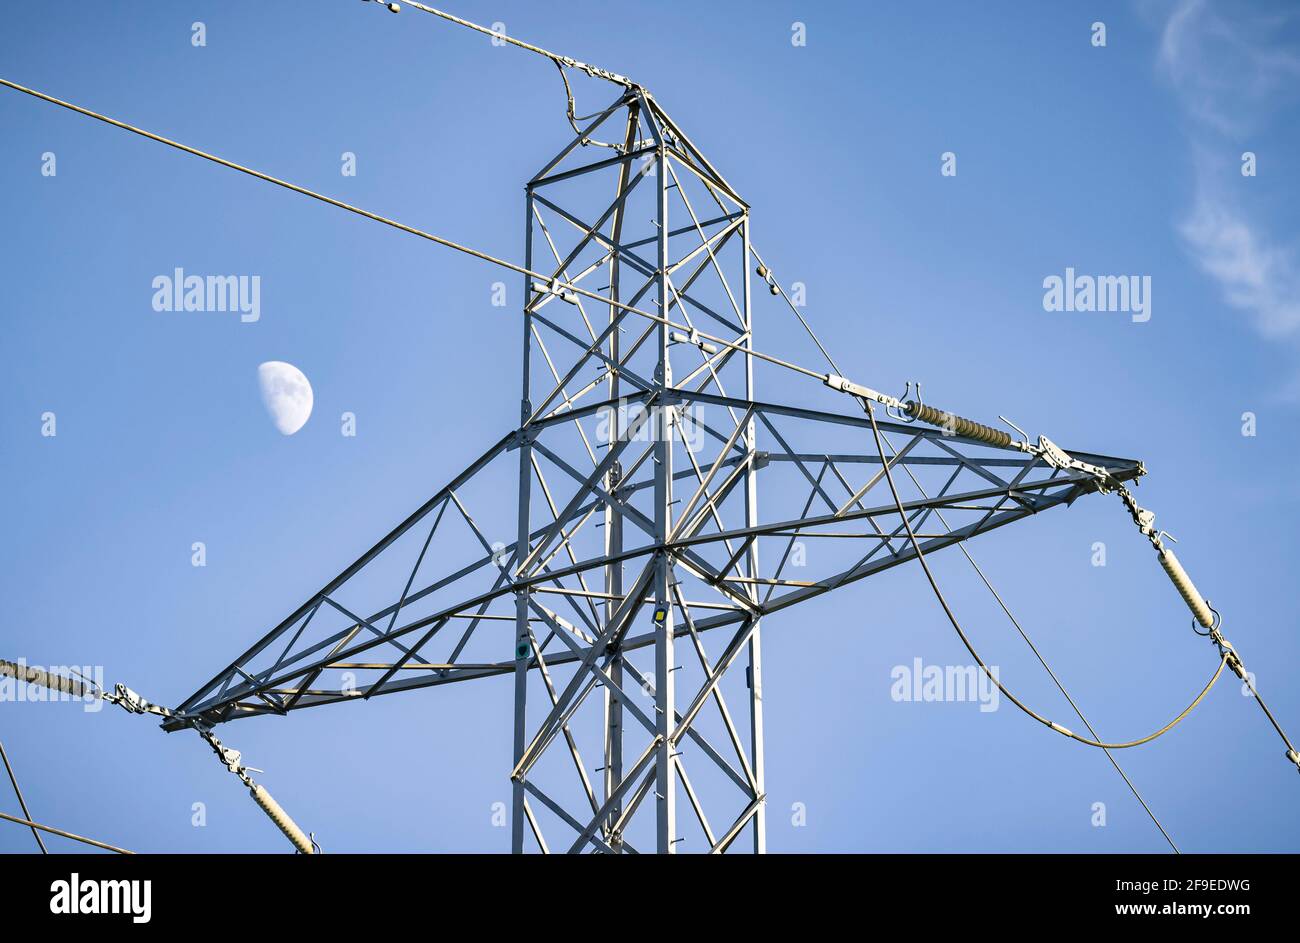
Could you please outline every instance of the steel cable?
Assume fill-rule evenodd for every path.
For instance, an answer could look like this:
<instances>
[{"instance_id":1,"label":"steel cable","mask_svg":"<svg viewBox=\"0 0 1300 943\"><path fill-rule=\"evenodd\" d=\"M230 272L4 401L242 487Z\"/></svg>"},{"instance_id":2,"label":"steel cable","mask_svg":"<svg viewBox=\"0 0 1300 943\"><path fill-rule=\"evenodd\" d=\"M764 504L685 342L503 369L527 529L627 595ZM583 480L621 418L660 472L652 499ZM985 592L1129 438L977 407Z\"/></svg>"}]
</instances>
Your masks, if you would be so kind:
<instances>
[{"instance_id":1,"label":"steel cable","mask_svg":"<svg viewBox=\"0 0 1300 943\"><path fill-rule=\"evenodd\" d=\"M1100 739L1096 731L1001 596L966 547L964 541L958 544L963 554L1067 701L1094 738ZM1121 765L1109 749L1104 749L1105 755L1175 853L1182 853L1170 834ZM778 281L773 276L772 281L789 308L796 317L835 374L841 374L842 370L807 320L794 304ZM925 492L909 467L904 464L904 469L918 490L925 496ZM751 247L752 254L765 269L770 269L756 250ZM941 512L935 511L944 529L951 530ZM891 451L896 451L891 444Z\"/></svg>"},{"instance_id":2,"label":"steel cable","mask_svg":"<svg viewBox=\"0 0 1300 943\"><path fill-rule=\"evenodd\" d=\"M956 618L935 578L909 520L893 477L871 403L863 401L865 406L890 491L913 549L934 594L963 644L984 673L1003 695L1028 716L1064 736L1089 746L1105 749L1126 749L1149 743L1176 727L1204 698L1217 682L1230 656L1230 652L1225 650L1218 666L1207 684L1191 703L1171 721L1152 733L1131 741L1111 743L1082 736L1036 712L1025 704L1004 686L982 659Z\"/></svg>"},{"instance_id":3,"label":"steel cable","mask_svg":"<svg viewBox=\"0 0 1300 943\"><path fill-rule=\"evenodd\" d=\"M24 817L30 821L31 815L2 742L0 742L0 756L14 790ZM32 833L43 855L49 853L37 829L33 826Z\"/></svg>"},{"instance_id":4,"label":"steel cable","mask_svg":"<svg viewBox=\"0 0 1300 943\"><path fill-rule=\"evenodd\" d=\"M957 544L963 555L1053 682L1092 736L1099 740L1100 736L1019 621L968 549L964 540ZM1182 853L1170 834L1111 751L1103 749L1105 755L1153 823L1176 854ZM920 493L928 500L928 496L910 467L904 463L904 470ZM952 529L941 511L936 509L935 513L944 528L951 534ZM889 440L888 436L882 433L882 437L892 453L897 454L897 450Z\"/></svg>"},{"instance_id":5,"label":"steel cable","mask_svg":"<svg viewBox=\"0 0 1300 943\"><path fill-rule=\"evenodd\" d=\"M127 855L135 854L134 852L109 844L97 841L80 835L25 819L23 819L0 812L0 819L43 831L120 854Z\"/></svg>"},{"instance_id":6,"label":"steel cable","mask_svg":"<svg viewBox=\"0 0 1300 943\"><path fill-rule=\"evenodd\" d=\"M529 277L554 289L563 288L599 302L669 327L691 332L691 325L674 322L670 318L628 305L562 280L527 268L334 198L118 120L5 79L0 78L0 85L83 115L266 182L352 213ZM731 350L821 381L825 381L826 375L696 329L695 336Z\"/></svg>"}]
</instances>

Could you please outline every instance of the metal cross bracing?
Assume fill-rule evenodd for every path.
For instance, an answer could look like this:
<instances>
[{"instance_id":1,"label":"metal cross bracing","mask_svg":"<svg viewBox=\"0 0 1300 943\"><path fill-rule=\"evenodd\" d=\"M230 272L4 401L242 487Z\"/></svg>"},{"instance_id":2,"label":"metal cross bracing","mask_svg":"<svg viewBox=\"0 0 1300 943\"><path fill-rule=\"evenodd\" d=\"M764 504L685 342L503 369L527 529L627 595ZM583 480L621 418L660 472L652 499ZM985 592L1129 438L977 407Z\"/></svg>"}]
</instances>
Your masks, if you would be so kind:
<instances>
[{"instance_id":1,"label":"metal cross bracing","mask_svg":"<svg viewBox=\"0 0 1300 943\"><path fill-rule=\"evenodd\" d=\"M647 92L630 85L527 183L521 423L176 710L210 724L503 675L513 678L512 850L599 852L765 849L761 628L766 617L915 558L867 419L861 412L814 409L764 402L755 391L755 370L770 360L753 348L756 255L750 244L750 208ZM944 429L881 421L881 430L909 522L924 554L941 549L1097 490L1097 478L1013 447L995 448ZM1143 473L1136 461L1070 452L1124 482Z\"/></svg>"}]
</instances>

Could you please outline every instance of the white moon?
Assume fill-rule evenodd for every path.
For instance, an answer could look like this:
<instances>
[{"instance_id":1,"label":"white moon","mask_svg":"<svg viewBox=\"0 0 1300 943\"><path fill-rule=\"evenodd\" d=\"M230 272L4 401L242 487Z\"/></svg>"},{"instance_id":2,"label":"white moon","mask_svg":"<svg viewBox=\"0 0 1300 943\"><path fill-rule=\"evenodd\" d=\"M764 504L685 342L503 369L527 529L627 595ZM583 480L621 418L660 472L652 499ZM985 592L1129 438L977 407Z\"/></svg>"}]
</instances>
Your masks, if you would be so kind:
<instances>
[{"instance_id":1,"label":"white moon","mask_svg":"<svg viewBox=\"0 0 1300 943\"><path fill-rule=\"evenodd\" d=\"M258 365L258 378L264 405L277 430L283 435L292 435L302 428L310 417L314 402L313 390L306 376L296 367L289 363L278 361L270 361Z\"/></svg>"}]
</instances>

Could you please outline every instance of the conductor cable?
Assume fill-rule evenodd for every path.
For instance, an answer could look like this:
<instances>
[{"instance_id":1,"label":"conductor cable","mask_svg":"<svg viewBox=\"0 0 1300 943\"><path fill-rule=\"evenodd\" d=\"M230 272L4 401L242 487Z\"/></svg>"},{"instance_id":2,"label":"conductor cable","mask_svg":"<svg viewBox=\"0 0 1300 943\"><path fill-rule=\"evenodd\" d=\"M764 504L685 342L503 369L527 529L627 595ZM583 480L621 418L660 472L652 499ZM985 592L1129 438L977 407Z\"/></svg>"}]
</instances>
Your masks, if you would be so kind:
<instances>
[{"instance_id":1,"label":"conductor cable","mask_svg":"<svg viewBox=\"0 0 1300 943\"><path fill-rule=\"evenodd\" d=\"M1127 749L1151 742L1174 728L1196 708L1217 682L1232 654L1231 649L1220 646L1222 654L1219 664L1209 681L1192 702L1172 720L1154 732L1138 739L1124 742L1107 742L1080 735L1034 711L1013 694L992 672L972 644L949 605L925 557L898 492L870 401L863 400L885 473L887 483L912 547L938 602L967 650L983 672L1002 694L1028 716L1065 737L1090 746L1103 749Z\"/></svg>"},{"instance_id":2,"label":"conductor cable","mask_svg":"<svg viewBox=\"0 0 1300 943\"><path fill-rule=\"evenodd\" d=\"M151 132L5 79L0 78L0 85L133 133L184 152L352 213L529 277L552 289L565 289L612 307L682 331L694 330L689 324L679 324L670 318L625 304L576 285L541 273L320 193ZM725 348L824 382L826 375L765 353L702 331L695 330L696 337Z\"/></svg>"}]
</instances>

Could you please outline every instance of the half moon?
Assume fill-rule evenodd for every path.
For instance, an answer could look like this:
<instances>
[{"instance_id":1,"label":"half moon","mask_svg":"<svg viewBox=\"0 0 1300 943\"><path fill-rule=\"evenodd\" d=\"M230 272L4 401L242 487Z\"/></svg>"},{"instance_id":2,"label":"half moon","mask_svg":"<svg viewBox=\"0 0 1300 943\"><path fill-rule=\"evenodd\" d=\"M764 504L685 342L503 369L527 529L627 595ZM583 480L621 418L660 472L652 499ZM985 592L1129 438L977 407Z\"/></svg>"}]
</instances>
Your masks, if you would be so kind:
<instances>
[{"instance_id":1,"label":"half moon","mask_svg":"<svg viewBox=\"0 0 1300 943\"><path fill-rule=\"evenodd\" d=\"M306 376L294 365L279 361L270 361L259 364L258 371L259 384L264 405L277 430L283 435L293 435L303 427L310 417L314 402L313 390Z\"/></svg>"}]
</instances>

